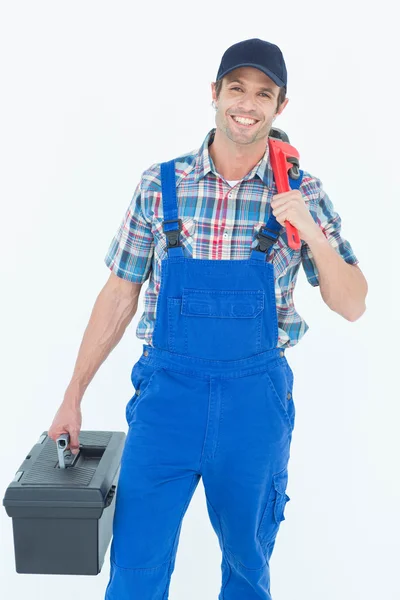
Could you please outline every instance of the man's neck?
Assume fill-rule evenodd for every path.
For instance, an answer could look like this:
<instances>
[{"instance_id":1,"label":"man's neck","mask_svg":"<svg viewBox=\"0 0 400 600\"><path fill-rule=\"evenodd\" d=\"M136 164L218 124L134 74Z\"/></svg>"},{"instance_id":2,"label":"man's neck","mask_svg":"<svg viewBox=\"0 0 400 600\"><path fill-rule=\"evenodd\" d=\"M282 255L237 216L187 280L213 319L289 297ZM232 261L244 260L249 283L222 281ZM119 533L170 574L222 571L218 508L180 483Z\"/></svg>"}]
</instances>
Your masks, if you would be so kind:
<instances>
[{"instance_id":1,"label":"man's neck","mask_svg":"<svg viewBox=\"0 0 400 600\"><path fill-rule=\"evenodd\" d=\"M264 155L266 150L266 142L262 140L256 145L241 146L230 141L216 128L214 139L208 150L217 171L225 180L239 180L248 174L261 159Z\"/></svg>"}]
</instances>

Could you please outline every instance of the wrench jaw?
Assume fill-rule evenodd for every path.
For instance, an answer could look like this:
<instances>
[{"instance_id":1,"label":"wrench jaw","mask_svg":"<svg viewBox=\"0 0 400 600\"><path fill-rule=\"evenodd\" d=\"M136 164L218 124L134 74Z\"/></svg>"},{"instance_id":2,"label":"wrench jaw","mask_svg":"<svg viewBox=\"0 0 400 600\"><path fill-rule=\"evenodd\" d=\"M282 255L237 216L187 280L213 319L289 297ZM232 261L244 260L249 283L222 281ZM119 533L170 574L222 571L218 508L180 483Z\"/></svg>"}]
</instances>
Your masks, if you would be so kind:
<instances>
[{"instance_id":1,"label":"wrench jaw","mask_svg":"<svg viewBox=\"0 0 400 600\"><path fill-rule=\"evenodd\" d=\"M274 127L271 127L270 131L269 136L270 137L274 138L289 144L289 138L287 134L282 130L278 128Z\"/></svg>"},{"instance_id":2,"label":"wrench jaw","mask_svg":"<svg viewBox=\"0 0 400 600\"><path fill-rule=\"evenodd\" d=\"M294 165L294 166L289 168L288 173L291 178L296 180L300 177L299 164L299 159L296 157L287 157L287 162L288 162Z\"/></svg>"}]
</instances>

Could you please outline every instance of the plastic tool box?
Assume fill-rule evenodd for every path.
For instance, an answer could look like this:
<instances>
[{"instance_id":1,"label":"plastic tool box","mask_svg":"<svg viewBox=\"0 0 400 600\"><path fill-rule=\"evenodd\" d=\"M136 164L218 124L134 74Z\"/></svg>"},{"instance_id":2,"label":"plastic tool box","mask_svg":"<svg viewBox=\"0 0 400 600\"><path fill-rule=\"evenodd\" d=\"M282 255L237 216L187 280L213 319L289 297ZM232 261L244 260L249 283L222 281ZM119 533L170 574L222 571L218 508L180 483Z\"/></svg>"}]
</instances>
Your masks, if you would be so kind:
<instances>
[{"instance_id":1,"label":"plastic tool box","mask_svg":"<svg viewBox=\"0 0 400 600\"><path fill-rule=\"evenodd\" d=\"M126 436L124 432L94 431L81 431L79 435L80 448L76 455L65 449L69 441L68 433L61 436L56 443L44 432L28 454L6 491L3 501L7 514L12 518L16 569L17 573L96 575L100 572L111 537L120 464Z\"/></svg>"}]
</instances>

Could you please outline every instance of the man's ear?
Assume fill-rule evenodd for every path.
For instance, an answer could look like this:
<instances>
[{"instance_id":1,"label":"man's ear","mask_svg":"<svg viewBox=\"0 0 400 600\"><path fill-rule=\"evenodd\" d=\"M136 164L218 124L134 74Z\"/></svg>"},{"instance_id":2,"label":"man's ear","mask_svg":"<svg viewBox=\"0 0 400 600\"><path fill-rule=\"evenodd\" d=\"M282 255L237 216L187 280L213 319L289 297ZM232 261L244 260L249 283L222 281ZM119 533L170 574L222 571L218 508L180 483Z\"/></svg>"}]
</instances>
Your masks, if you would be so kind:
<instances>
[{"instance_id":1,"label":"man's ear","mask_svg":"<svg viewBox=\"0 0 400 600\"><path fill-rule=\"evenodd\" d=\"M284 102L282 104L280 108L278 113L275 115L277 116L281 114L287 105L289 101L289 98L286 98Z\"/></svg>"},{"instance_id":2,"label":"man's ear","mask_svg":"<svg viewBox=\"0 0 400 600\"><path fill-rule=\"evenodd\" d=\"M215 84L213 81L211 84L212 100L216 101L217 99L216 100Z\"/></svg>"}]
</instances>

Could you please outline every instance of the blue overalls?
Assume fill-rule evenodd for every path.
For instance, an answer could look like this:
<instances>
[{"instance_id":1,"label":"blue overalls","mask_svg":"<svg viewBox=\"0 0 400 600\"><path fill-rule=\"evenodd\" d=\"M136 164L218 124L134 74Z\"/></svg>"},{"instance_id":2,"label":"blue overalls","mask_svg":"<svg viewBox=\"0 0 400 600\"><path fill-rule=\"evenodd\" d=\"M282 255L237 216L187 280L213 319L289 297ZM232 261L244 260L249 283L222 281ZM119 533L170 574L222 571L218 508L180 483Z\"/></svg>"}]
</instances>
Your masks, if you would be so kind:
<instances>
[{"instance_id":1,"label":"blue overalls","mask_svg":"<svg viewBox=\"0 0 400 600\"><path fill-rule=\"evenodd\" d=\"M218 600L271 600L269 561L287 501L288 465L295 412L292 395L293 375L282 348L278 348L278 331L273 264L267 261L269 251L283 229L272 214L260 231L257 247L249 250L250 258L241 260L204 260L185 255L179 242L178 215L174 160L161 164L164 229L168 239L168 256L161 262L161 280L152 345L143 344L143 353L132 369L131 379L136 392L127 404L126 417L129 427L121 463L114 516L110 574L105 600L168 600L171 575L174 568L182 520L201 476L204 484L208 513L222 552L222 582ZM303 174L301 170L299 180L289 179L291 188L299 188Z\"/></svg>"}]
</instances>

